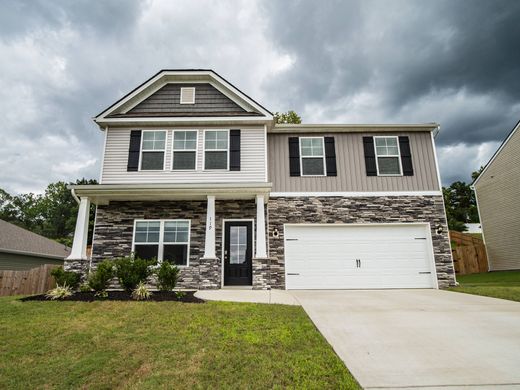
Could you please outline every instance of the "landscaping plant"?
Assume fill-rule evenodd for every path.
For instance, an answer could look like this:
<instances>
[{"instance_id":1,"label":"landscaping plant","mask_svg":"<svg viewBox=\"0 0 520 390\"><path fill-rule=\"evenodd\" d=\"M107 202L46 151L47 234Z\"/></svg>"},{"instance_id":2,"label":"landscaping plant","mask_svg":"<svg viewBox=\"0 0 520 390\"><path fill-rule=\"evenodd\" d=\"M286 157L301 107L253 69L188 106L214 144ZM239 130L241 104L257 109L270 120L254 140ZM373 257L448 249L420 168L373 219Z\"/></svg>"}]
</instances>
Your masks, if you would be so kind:
<instances>
[{"instance_id":1,"label":"landscaping plant","mask_svg":"<svg viewBox=\"0 0 520 390\"><path fill-rule=\"evenodd\" d=\"M58 286L67 286L74 290L78 288L80 281L80 275L77 273L69 271L65 271L62 266L52 270L51 274L54 278Z\"/></svg>"},{"instance_id":2,"label":"landscaping plant","mask_svg":"<svg viewBox=\"0 0 520 390\"><path fill-rule=\"evenodd\" d=\"M158 284L158 289L165 291L171 291L175 288L178 278L179 271L178 267L164 260L160 265L156 272Z\"/></svg>"},{"instance_id":3,"label":"landscaping plant","mask_svg":"<svg viewBox=\"0 0 520 390\"><path fill-rule=\"evenodd\" d=\"M71 287L67 285L58 285L53 289L49 290L47 294L46 295L47 297L53 300L62 299L71 296L73 293Z\"/></svg>"},{"instance_id":4,"label":"landscaping plant","mask_svg":"<svg viewBox=\"0 0 520 390\"><path fill-rule=\"evenodd\" d=\"M142 280L132 292L132 298L136 300L145 300L150 298L152 294L150 290L148 289L143 281Z\"/></svg>"},{"instance_id":5,"label":"landscaping plant","mask_svg":"<svg viewBox=\"0 0 520 390\"><path fill-rule=\"evenodd\" d=\"M97 296L105 296L105 291L109 286L110 281L114 276L114 263L109 260L104 260L103 262L99 263L96 270L90 273L88 280L88 285L91 289L95 291Z\"/></svg>"},{"instance_id":6,"label":"landscaping plant","mask_svg":"<svg viewBox=\"0 0 520 390\"><path fill-rule=\"evenodd\" d=\"M134 290L140 282L145 282L148 277L152 275L153 271L152 267L156 264L156 260L146 260L130 256L121 258L115 260L115 273L122 287L128 291Z\"/></svg>"}]
</instances>

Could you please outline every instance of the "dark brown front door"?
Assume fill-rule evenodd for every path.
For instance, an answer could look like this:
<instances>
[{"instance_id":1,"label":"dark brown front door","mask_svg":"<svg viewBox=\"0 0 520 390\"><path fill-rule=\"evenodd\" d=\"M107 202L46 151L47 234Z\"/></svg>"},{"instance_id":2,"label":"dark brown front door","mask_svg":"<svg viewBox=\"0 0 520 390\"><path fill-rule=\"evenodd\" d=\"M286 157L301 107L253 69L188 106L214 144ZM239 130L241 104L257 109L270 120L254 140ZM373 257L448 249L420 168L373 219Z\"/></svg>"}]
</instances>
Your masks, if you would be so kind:
<instances>
[{"instance_id":1,"label":"dark brown front door","mask_svg":"<svg viewBox=\"0 0 520 390\"><path fill-rule=\"evenodd\" d=\"M242 221L225 222L224 263L224 285L252 285L252 222Z\"/></svg>"}]
</instances>

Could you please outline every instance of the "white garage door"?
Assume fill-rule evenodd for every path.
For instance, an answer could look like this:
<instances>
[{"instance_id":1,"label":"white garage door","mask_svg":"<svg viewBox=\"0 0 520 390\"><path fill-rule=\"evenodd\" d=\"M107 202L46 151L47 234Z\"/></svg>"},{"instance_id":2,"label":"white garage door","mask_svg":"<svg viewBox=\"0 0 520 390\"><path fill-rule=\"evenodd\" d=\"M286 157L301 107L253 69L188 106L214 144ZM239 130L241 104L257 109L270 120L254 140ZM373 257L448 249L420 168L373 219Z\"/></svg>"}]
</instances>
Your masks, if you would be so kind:
<instances>
[{"instance_id":1,"label":"white garage door","mask_svg":"<svg viewBox=\"0 0 520 390\"><path fill-rule=\"evenodd\" d=\"M428 225L417 224L313 225L285 225L285 260L287 289L366 289L389 288L436 288L436 278L433 262L431 238Z\"/></svg>"}]
</instances>

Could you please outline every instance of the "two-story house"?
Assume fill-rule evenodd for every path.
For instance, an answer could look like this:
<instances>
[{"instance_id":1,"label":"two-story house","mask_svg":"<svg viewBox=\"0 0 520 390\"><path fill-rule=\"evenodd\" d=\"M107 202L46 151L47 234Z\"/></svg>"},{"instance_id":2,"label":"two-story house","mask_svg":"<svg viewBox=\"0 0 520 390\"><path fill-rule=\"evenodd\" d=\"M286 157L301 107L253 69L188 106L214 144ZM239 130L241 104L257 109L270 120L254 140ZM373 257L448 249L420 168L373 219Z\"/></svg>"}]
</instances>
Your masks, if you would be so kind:
<instances>
[{"instance_id":1,"label":"two-story house","mask_svg":"<svg viewBox=\"0 0 520 390\"><path fill-rule=\"evenodd\" d=\"M105 136L100 184L71 186L72 192L80 204L72 254L66 261L66 268L85 273L102 260L131 255L173 262L181 269L179 287L200 289L245 286L255 288L318 289L380 288L436 288L455 284L455 279L434 143L438 124L378 125L339 125L275 124L272 113L211 70L162 70L94 118ZM86 256L88 211L91 202L97 205L91 259Z\"/></svg>"}]
</instances>

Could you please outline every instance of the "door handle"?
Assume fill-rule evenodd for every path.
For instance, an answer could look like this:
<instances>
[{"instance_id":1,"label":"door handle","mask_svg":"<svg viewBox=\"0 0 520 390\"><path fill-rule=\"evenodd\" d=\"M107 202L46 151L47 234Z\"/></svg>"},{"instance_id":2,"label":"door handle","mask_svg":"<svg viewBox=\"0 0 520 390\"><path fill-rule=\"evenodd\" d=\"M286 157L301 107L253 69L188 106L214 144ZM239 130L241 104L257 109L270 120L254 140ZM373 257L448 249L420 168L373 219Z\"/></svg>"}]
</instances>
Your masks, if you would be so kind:
<instances>
[{"instance_id":1,"label":"door handle","mask_svg":"<svg viewBox=\"0 0 520 390\"><path fill-rule=\"evenodd\" d=\"M360 259L356 259L356 266L357 268L361 268L361 261Z\"/></svg>"}]
</instances>

